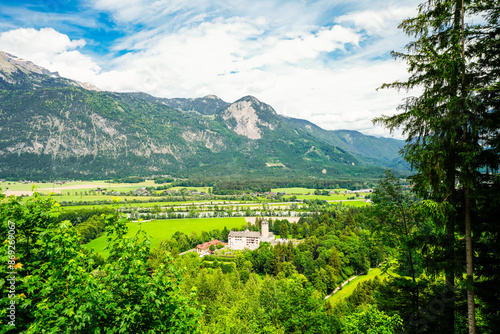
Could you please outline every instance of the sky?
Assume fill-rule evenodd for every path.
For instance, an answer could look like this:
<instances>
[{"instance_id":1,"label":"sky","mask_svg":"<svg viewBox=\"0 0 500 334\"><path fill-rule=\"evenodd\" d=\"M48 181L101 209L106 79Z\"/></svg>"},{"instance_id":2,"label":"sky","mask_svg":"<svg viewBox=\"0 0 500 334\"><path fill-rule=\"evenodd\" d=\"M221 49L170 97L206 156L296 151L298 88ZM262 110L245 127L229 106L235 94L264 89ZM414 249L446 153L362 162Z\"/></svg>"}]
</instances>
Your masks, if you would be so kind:
<instances>
[{"instance_id":1,"label":"sky","mask_svg":"<svg viewBox=\"0 0 500 334\"><path fill-rule=\"evenodd\" d=\"M0 0L0 50L28 60L68 78L92 84L104 90L123 92L142 91L158 97L171 98L181 97L190 98L215 95L230 103L248 94L272 106L278 114L308 120L327 130L343 129L354 130L370 135L390 137L388 130L372 124L372 119L381 115L393 115L406 95L393 90L377 90L382 84L408 78L407 65L390 57L391 50L402 50L410 40L397 27L402 20L415 15L420 1L368 0L192 0L188 1L172 0ZM394 138L402 138L397 132Z\"/></svg>"}]
</instances>

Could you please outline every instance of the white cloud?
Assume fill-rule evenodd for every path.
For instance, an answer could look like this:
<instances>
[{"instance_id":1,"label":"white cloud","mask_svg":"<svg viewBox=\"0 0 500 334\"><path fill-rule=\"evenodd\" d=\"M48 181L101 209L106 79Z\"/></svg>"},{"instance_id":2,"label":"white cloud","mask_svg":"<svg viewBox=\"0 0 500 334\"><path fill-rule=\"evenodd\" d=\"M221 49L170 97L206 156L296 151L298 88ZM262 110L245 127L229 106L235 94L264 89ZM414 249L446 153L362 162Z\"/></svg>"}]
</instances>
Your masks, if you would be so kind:
<instances>
[{"instance_id":1,"label":"white cloud","mask_svg":"<svg viewBox=\"0 0 500 334\"><path fill-rule=\"evenodd\" d=\"M391 6L375 10L368 10L351 12L336 18L335 22L340 24L347 23L352 23L357 29L364 30L369 35L383 35L395 33L395 27L403 20L416 14L416 6L406 6Z\"/></svg>"},{"instance_id":2,"label":"white cloud","mask_svg":"<svg viewBox=\"0 0 500 334\"><path fill-rule=\"evenodd\" d=\"M382 114L391 115L396 112L396 108L404 96L394 91L376 91L384 82L388 82L406 77L406 67L402 64L391 60L372 63L356 64L337 69L302 69L296 70L290 69L286 75L275 76L274 87L258 93L258 97L273 106L278 112L293 117L307 119L326 129L358 129L365 133L376 135L388 134L385 129L373 127L371 120Z\"/></svg>"},{"instance_id":3,"label":"white cloud","mask_svg":"<svg viewBox=\"0 0 500 334\"><path fill-rule=\"evenodd\" d=\"M211 1L205 0L193 0L189 1L179 0L129 0L125 1L121 0L91 0L92 6L97 10L111 12L116 22L120 24L129 23L136 23L147 24L162 19L165 26L173 22L187 21L194 16L198 16L202 13L209 11L213 7ZM224 2L219 2L217 6L224 6Z\"/></svg>"},{"instance_id":4,"label":"white cloud","mask_svg":"<svg viewBox=\"0 0 500 334\"><path fill-rule=\"evenodd\" d=\"M278 112L289 116L308 119L327 129L359 129L366 133L379 135L388 132L372 126L371 120L382 113L393 114L402 97L394 92L375 92L382 83L400 79L406 75L405 66L392 60L375 62L360 60L324 63L319 56L337 50L343 50L346 44L357 46L362 38L354 30L337 25L327 28L317 28L312 31L302 31L286 38L265 34L267 21L251 22L241 18L208 22L189 29L184 29L177 34L167 33L138 41L124 40L121 41L139 52L124 55L116 60L114 69L118 72L114 75L102 76L100 85L113 90L143 90L157 96L168 97L192 97L215 94L230 102L248 94L253 95L274 107Z\"/></svg>"},{"instance_id":5,"label":"white cloud","mask_svg":"<svg viewBox=\"0 0 500 334\"><path fill-rule=\"evenodd\" d=\"M321 54L344 48L345 44L357 45L360 37L351 29L335 26L328 28L316 27L314 31L304 31L292 37L282 37L266 35L268 21L264 19L251 21L243 18L224 19L201 23L195 27L182 29L177 33L164 32L155 34L141 33L142 39L135 36L121 40L120 45L136 51L117 58L113 63L114 75L120 75L121 80L112 80L111 74L99 76L97 85L108 89L129 90L144 90L154 95L169 97L181 96L190 97L198 93L217 93L226 98L236 99L249 90L257 93L260 82L250 82L250 78L257 81L256 76L265 83L263 87L268 87L273 77L281 71L283 64L298 66L304 62L311 62L311 66L315 66L316 58ZM231 89L222 91L216 87L224 86L226 82L231 82ZM128 81L123 78L124 72L130 76ZM133 82L134 87L124 82ZM118 88L117 81L122 88Z\"/></svg>"},{"instance_id":6,"label":"white cloud","mask_svg":"<svg viewBox=\"0 0 500 334\"><path fill-rule=\"evenodd\" d=\"M142 0L130 0L126 1L120 0L94 0L93 3L94 8L105 11L109 11L113 12L116 20L128 22L134 20L143 16L143 10L149 6Z\"/></svg>"},{"instance_id":7,"label":"white cloud","mask_svg":"<svg viewBox=\"0 0 500 334\"><path fill-rule=\"evenodd\" d=\"M86 41L82 40L72 40L66 35L60 33L51 28L45 28L38 30L29 28L25 29L17 29L1 33L0 38L0 45L3 50L14 50L18 53L27 54L32 54L35 52L42 52L50 54L54 54L84 46Z\"/></svg>"},{"instance_id":8,"label":"white cloud","mask_svg":"<svg viewBox=\"0 0 500 334\"><path fill-rule=\"evenodd\" d=\"M324 28L320 29L316 32L304 32L292 38L278 39L271 37L258 42L261 45L267 45L266 49L261 51L261 53L252 59L249 63L253 68L269 65L277 65L285 63L296 63L306 59L315 59L322 53L332 52L336 50L345 50L345 44L358 45L360 40L360 35L356 34L353 30L336 25L328 29Z\"/></svg>"},{"instance_id":9,"label":"white cloud","mask_svg":"<svg viewBox=\"0 0 500 334\"><path fill-rule=\"evenodd\" d=\"M33 62L52 71L58 71L61 76L67 77L83 81L93 81L100 68L91 58L74 49L84 47L86 43L83 39L76 40L72 40L66 35L58 32L51 28L43 28L39 30L28 28L22 28L0 33L0 50L4 51Z\"/></svg>"}]
</instances>

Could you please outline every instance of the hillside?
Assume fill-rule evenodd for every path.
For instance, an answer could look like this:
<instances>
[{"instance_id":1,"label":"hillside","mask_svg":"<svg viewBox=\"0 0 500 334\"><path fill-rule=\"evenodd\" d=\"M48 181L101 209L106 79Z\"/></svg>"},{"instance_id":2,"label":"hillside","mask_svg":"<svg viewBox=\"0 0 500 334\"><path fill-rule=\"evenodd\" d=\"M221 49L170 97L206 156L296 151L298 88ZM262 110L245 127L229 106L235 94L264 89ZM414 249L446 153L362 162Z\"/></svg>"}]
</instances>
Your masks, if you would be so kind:
<instances>
[{"instance_id":1,"label":"hillside","mask_svg":"<svg viewBox=\"0 0 500 334\"><path fill-rule=\"evenodd\" d=\"M357 131L349 130L325 130L314 124L306 120L290 118L289 123L301 129L307 129L314 137L323 140L331 145L339 147L352 154L362 161L366 163L398 170L408 170L408 164L400 157L399 152L404 145L404 141L388 138L378 137L365 135Z\"/></svg>"},{"instance_id":2,"label":"hillside","mask_svg":"<svg viewBox=\"0 0 500 334\"><path fill-rule=\"evenodd\" d=\"M326 131L304 120L297 120L278 115L272 107L248 95L230 104L214 96L190 99L171 99L157 98L144 93L119 93L99 91L96 87L67 79L29 62L5 53L0 54L0 177L16 177L33 179L48 178L105 178L130 175L147 175L170 174L176 176L190 176L267 175L293 177L298 176L321 178L376 177L387 167L399 167L397 152L403 142L367 136L355 131Z\"/></svg>"}]
</instances>

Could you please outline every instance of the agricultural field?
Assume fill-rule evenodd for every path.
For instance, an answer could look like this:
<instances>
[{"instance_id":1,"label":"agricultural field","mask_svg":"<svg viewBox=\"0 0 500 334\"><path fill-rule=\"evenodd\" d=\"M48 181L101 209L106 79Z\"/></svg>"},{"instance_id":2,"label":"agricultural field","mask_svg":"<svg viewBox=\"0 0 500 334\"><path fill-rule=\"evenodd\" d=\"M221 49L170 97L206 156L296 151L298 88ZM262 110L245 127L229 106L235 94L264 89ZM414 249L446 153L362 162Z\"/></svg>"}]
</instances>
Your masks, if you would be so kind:
<instances>
[{"instance_id":1,"label":"agricultural field","mask_svg":"<svg viewBox=\"0 0 500 334\"><path fill-rule=\"evenodd\" d=\"M82 192L88 192L98 188L104 188L111 191L128 191L144 187L148 187L155 186L154 182L151 180L139 183L113 183L109 181L102 180L100 181L73 181L62 184L56 183L32 183L10 182L4 182L0 183L0 187L7 195L11 195L11 194L19 196L23 193L31 194L33 186L35 186L35 190L44 194L48 194L52 192L67 195L78 195Z\"/></svg>"},{"instance_id":2,"label":"agricultural field","mask_svg":"<svg viewBox=\"0 0 500 334\"><path fill-rule=\"evenodd\" d=\"M159 196L117 196L97 194L93 191L99 187L108 191L125 192L145 187L160 186L151 180L139 183L113 183L109 181L73 181L62 184L56 183L34 183L6 182L0 183L0 187L5 194L18 196L32 193L32 187L36 186L35 190L43 194L53 193L54 199L59 202L73 205L64 205L62 210L72 210L84 208L100 208L117 206L112 200L116 199L127 202L118 204L123 208L138 208L180 206L198 205L202 204L213 205L232 205L243 207L250 207L258 210L263 203L269 203L269 208L285 209L291 204L285 203L274 203L266 198L261 198L257 201L253 201L226 200L219 198L209 200L188 198L186 201L146 202L150 200L160 200ZM301 188L275 188L272 192L283 192L289 195L293 194L300 200L320 199L333 203L337 201L342 201L342 205L357 206L355 207L370 205L362 200L346 200L356 195L342 193L346 189L332 189L338 193L327 195L313 195L315 189ZM209 193L210 187L173 187L172 190L179 190L184 188L190 191ZM133 203L139 201L144 203Z\"/></svg>"},{"instance_id":3,"label":"agricultural field","mask_svg":"<svg viewBox=\"0 0 500 334\"><path fill-rule=\"evenodd\" d=\"M117 192L127 192L147 187L156 187L161 185L155 183L151 180L138 183L114 183L104 180L102 181L73 181L62 184L58 183L38 183L6 182L0 183L0 187L3 193L8 196L13 195L17 196L28 195L32 195L33 189L38 192L46 195L53 194L55 200L59 202L98 202L107 201L111 204L114 197L118 197L122 200L131 201L137 200L144 201L152 199L158 199L158 196L118 196L101 194L93 192L98 188L105 189L106 191ZM184 188L190 191L195 191L209 193L209 187L173 187L172 190L179 190ZM156 192L159 193L163 192L163 189Z\"/></svg>"},{"instance_id":4,"label":"agricultural field","mask_svg":"<svg viewBox=\"0 0 500 334\"><path fill-rule=\"evenodd\" d=\"M127 225L129 229L127 236L133 236L140 229L144 230L150 237L151 247L157 247L161 240L162 240L171 238L174 233L178 231L189 235L193 231L199 234L203 231L210 231L216 229L222 230L225 226L229 229L242 226L247 224L244 218L238 217L232 218L211 218L181 219L155 220L152 221L139 223L128 223ZM108 251L104 249L107 243L105 234L85 245L89 249L93 248L98 253L104 256L108 255Z\"/></svg>"},{"instance_id":5,"label":"agricultural field","mask_svg":"<svg viewBox=\"0 0 500 334\"><path fill-rule=\"evenodd\" d=\"M366 206L371 205L371 202L366 202L363 200L344 200L346 201L341 201L340 203L345 206L363 207Z\"/></svg>"},{"instance_id":6,"label":"agricultural field","mask_svg":"<svg viewBox=\"0 0 500 334\"><path fill-rule=\"evenodd\" d=\"M322 195L317 195L311 194L313 195L297 195L297 199L303 200L307 199L308 200L316 199L329 201L334 200L346 200L349 198L355 197L355 195L349 194L342 194Z\"/></svg>"}]
</instances>

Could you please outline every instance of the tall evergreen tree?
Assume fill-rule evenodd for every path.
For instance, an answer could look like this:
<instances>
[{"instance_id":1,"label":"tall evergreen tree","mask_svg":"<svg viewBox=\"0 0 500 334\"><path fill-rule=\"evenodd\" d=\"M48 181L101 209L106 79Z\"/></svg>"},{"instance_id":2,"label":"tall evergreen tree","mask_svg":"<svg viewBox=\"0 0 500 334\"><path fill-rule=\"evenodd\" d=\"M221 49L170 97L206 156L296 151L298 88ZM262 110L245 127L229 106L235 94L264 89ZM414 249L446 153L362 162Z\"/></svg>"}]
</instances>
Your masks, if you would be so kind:
<instances>
[{"instance_id":1,"label":"tall evergreen tree","mask_svg":"<svg viewBox=\"0 0 500 334\"><path fill-rule=\"evenodd\" d=\"M456 268L455 257L456 241L456 226L465 226L467 285L469 332L475 334L475 310L473 280L472 217L472 201L478 182L484 181L484 167L498 169L498 70L498 56L494 50L498 50L498 39L490 34L498 22L498 4L492 1L454 0L428 0L419 6L418 16L403 21L400 26L406 34L417 39L406 46L406 52L393 52L394 56L408 62L410 75L408 81L382 85L385 88L410 89L419 88L423 90L420 96L409 98L399 107L402 113L390 117L384 116L373 120L393 130L401 127L407 139L403 155L416 171L413 180L416 192L422 196L453 208L443 221L446 236L444 246L447 256L443 264L448 287L454 287ZM489 15L488 26L470 26L463 23L468 14L482 14L486 11ZM448 312L449 329L453 328L453 307ZM486 75L477 75L486 70Z\"/></svg>"},{"instance_id":2,"label":"tall evergreen tree","mask_svg":"<svg viewBox=\"0 0 500 334\"><path fill-rule=\"evenodd\" d=\"M418 313L419 303L419 288L417 280L420 274L419 262L419 254L416 248L415 241L417 234L420 229L424 229L422 225L425 221L418 213L418 207L419 203L414 199L415 196L404 190L399 180L393 172L388 171L380 182L373 195L374 209L375 217L379 217L373 223L374 236L385 245L396 250L396 254L392 255L397 259L399 266L399 272L406 276L411 276L411 280L410 289L412 294L413 306ZM406 279L402 277L401 282L408 283Z\"/></svg>"},{"instance_id":3,"label":"tall evergreen tree","mask_svg":"<svg viewBox=\"0 0 500 334\"><path fill-rule=\"evenodd\" d=\"M474 275L481 278L480 286L478 292L484 305L484 313L488 314L487 327L484 331L494 332L500 324L500 313L498 309L498 299L500 295L499 280L500 246L498 241L500 232L497 222L500 211L498 199L500 195L500 180L498 172L500 161L500 61L500 3L495 0L479 0L474 2L472 9L476 15L481 15L486 23L474 27L474 35L476 42L468 51L474 58L473 69L477 87L476 94L481 103L479 107L482 117L475 121L476 125L479 129L479 140L482 149L475 158L476 164L482 169L475 186L473 197L475 207L472 215L475 220L473 239L475 243L474 251L478 253L478 265Z\"/></svg>"}]
</instances>

